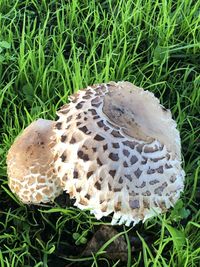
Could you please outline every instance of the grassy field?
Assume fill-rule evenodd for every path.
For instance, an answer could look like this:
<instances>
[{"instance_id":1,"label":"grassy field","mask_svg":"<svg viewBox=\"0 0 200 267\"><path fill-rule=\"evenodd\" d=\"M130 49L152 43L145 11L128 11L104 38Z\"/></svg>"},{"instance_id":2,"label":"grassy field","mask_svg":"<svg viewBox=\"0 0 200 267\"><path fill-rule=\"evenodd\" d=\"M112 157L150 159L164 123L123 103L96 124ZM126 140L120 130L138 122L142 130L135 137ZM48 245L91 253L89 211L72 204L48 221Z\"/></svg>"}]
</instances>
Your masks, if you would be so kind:
<instances>
[{"instance_id":1,"label":"grassy field","mask_svg":"<svg viewBox=\"0 0 200 267\"><path fill-rule=\"evenodd\" d=\"M113 266L190 267L200 266L200 101L200 1L182 0L141 0L129 1L109 0L105 1L85 0L62 1L32 0L5 0L0 2L0 147L0 266L4 267L57 266L61 267L68 266ZM7 151L17 135L31 122L38 118L56 119L55 111L66 101L71 93L90 84L110 81L127 80L153 92L167 108L170 108L180 130L182 143L183 165L186 173L185 190L176 206L165 215L150 220L133 228L123 227L114 227L119 233L86 258L82 253L90 240L102 224L109 225L110 218L98 221L88 213L74 208L64 208L67 201L63 195L53 206L26 206L19 202L11 193L7 185L6 162ZM127 244L127 260L106 258L106 250L119 234Z\"/></svg>"}]
</instances>

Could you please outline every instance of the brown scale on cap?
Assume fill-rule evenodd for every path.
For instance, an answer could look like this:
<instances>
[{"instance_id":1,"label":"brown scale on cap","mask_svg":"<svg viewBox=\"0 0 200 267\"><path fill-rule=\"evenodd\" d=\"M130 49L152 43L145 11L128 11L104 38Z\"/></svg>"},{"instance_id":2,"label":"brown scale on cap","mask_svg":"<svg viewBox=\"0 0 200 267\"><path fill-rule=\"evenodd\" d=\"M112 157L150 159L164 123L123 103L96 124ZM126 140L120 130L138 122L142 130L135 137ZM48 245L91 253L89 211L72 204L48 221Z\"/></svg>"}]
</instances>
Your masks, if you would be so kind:
<instances>
[{"instance_id":1,"label":"brown scale on cap","mask_svg":"<svg viewBox=\"0 0 200 267\"><path fill-rule=\"evenodd\" d=\"M56 138L55 143L51 145L50 154L55 156L53 165L62 190L66 191L72 197L76 199L75 205L82 209L89 208L96 218L100 218L114 212L112 224L137 224L140 220L144 220L164 211L174 205L183 190L184 172L181 167L180 137L176 127L176 123L172 119L170 111L163 108L153 94L128 82L109 83L90 86L70 97L70 103L63 106L57 113L59 117L51 134ZM42 195L37 195L37 203L43 200ZM18 191L18 183L12 191ZM50 195L51 190L44 191ZM32 176L30 180L34 184ZM44 179L40 184L44 184Z\"/></svg>"}]
</instances>

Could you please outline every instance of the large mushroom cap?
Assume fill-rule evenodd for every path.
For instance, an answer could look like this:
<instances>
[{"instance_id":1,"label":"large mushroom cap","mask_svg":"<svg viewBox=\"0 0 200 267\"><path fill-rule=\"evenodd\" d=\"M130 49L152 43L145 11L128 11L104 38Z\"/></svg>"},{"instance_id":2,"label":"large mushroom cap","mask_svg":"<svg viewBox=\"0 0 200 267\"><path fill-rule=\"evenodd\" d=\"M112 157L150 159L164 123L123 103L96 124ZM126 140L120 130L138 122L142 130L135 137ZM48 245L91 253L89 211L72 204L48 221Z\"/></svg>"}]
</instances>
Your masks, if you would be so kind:
<instances>
[{"instance_id":1,"label":"large mushroom cap","mask_svg":"<svg viewBox=\"0 0 200 267\"><path fill-rule=\"evenodd\" d=\"M179 133L169 111L159 104L159 100L151 93L135 86L128 82L109 83L90 86L70 97L71 102L63 106L58 113L59 118L55 126L56 144L53 149L59 156L55 163L55 167L61 180L61 184L64 190L68 192L70 196L76 199L75 205L82 209L89 208L96 217L100 218L114 212L112 223L117 224L125 223L129 225L132 221L134 225L141 220L144 220L166 210L176 202L183 190L184 172L181 167L181 157Z\"/></svg>"},{"instance_id":2,"label":"large mushroom cap","mask_svg":"<svg viewBox=\"0 0 200 267\"><path fill-rule=\"evenodd\" d=\"M20 200L25 203L45 203L51 201L62 192L60 185L60 181L55 173L54 166L54 156L50 150L50 146L53 146L55 141L51 140L53 136L53 131L54 122L47 120L39 119L28 126L24 131L16 140L9 150L7 158L7 167L9 179L9 185L12 191L19 196Z\"/></svg>"}]
</instances>

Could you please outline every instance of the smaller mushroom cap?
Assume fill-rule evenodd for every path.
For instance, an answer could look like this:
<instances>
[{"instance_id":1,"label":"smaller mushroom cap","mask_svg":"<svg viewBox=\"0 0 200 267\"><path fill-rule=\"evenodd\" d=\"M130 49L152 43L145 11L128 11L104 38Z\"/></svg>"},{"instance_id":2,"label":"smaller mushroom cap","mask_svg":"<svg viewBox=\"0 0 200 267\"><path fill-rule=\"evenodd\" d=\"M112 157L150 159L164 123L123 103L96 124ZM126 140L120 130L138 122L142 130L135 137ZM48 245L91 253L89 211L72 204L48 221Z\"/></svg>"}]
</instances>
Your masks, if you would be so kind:
<instances>
[{"instance_id":1,"label":"smaller mushroom cap","mask_svg":"<svg viewBox=\"0 0 200 267\"><path fill-rule=\"evenodd\" d=\"M53 134L53 130L54 122L49 120L39 119L31 123L15 141L8 152L7 159L8 183L13 193L17 194L20 199L23 203L32 203L37 204L42 202L44 203L52 201L62 192L60 185L60 180L58 179L54 169L54 157L51 151L50 147L54 145Z\"/></svg>"}]
</instances>

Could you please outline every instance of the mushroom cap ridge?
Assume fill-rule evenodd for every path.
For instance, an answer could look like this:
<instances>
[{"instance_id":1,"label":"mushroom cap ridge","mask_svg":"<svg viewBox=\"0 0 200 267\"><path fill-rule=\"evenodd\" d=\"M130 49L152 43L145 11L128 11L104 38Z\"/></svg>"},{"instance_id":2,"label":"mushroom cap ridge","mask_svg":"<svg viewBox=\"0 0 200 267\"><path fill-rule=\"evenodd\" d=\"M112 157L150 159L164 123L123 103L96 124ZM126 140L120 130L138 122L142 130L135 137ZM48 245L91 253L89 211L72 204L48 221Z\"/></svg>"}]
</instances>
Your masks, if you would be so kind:
<instances>
[{"instance_id":1,"label":"mushroom cap ridge","mask_svg":"<svg viewBox=\"0 0 200 267\"><path fill-rule=\"evenodd\" d=\"M70 103L63 106L58 113L59 118L55 126L56 144L53 148L54 153L59 156L55 162L55 168L61 181L61 185L65 191L69 193L71 197L76 199L75 205L82 209L88 208L98 219L113 212L112 224L134 224L167 210L177 201L184 187L184 172L181 167L181 159L180 136L170 112L160 105L158 99L151 93L135 86L128 82L111 82L106 84L98 84L79 91L70 97Z\"/></svg>"}]
</instances>

